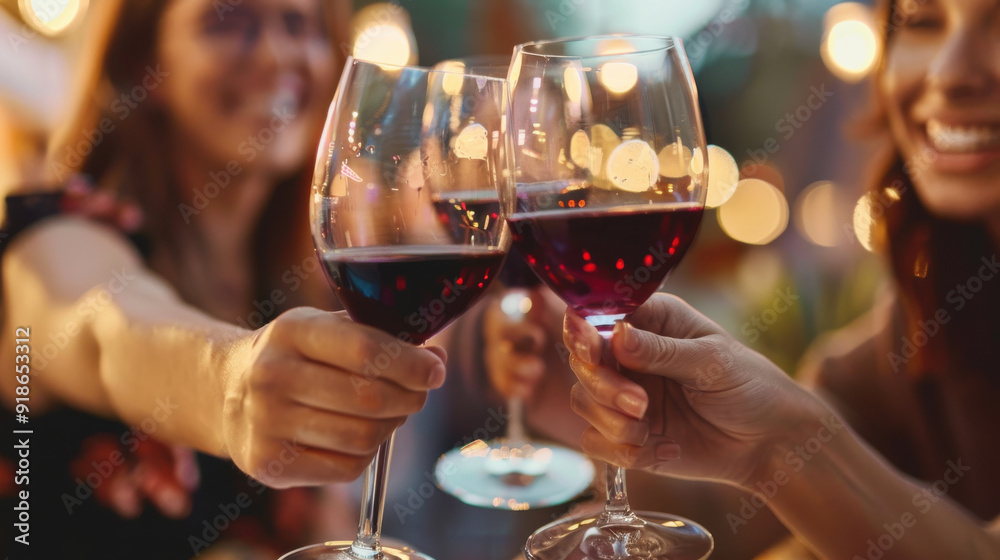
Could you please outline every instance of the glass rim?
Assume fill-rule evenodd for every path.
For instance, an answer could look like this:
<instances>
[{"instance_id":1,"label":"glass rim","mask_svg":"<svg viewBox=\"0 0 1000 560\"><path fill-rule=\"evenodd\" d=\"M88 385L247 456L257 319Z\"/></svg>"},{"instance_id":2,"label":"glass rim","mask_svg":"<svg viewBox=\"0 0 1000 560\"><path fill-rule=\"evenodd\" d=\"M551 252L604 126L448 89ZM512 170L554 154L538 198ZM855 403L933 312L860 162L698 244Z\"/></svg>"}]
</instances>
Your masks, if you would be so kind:
<instances>
[{"instance_id":1,"label":"glass rim","mask_svg":"<svg viewBox=\"0 0 1000 560\"><path fill-rule=\"evenodd\" d=\"M515 45L515 53L533 56L543 56L551 58L600 59L645 54L673 50L683 46L683 41L681 37L677 36L650 34L612 33L614 34L588 35L531 41ZM562 43L582 43L586 41L594 41L620 39L630 39L637 39L658 40L663 42L662 46L637 50L625 53L583 55L547 54L540 52L532 52L529 48Z\"/></svg>"},{"instance_id":2,"label":"glass rim","mask_svg":"<svg viewBox=\"0 0 1000 560\"><path fill-rule=\"evenodd\" d=\"M352 55L348 55L344 64L345 69L354 65L361 64L403 71L401 70L416 71L425 74L436 74L453 75L463 77L488 80L506 84L507 79L475 73L459 72L415 65L401 65L379 62L357 58Z\"/></svg>"}]
</instances>

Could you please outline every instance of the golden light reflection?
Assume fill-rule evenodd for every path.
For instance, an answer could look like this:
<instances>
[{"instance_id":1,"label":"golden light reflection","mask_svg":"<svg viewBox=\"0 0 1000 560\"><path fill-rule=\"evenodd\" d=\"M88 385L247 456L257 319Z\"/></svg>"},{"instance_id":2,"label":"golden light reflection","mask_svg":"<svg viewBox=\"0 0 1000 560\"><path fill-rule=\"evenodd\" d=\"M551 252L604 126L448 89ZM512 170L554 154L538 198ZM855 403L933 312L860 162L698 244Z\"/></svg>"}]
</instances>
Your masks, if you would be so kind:
<instances>
[{"instance_id":1,"label":"golden light reflection","mask_svg":"<svg viewBox=\"0 0 1000 560\"><path fill-rule=\"evenodd\" d=\"M18 8L23 20L37 31L48 37L54 37L65 33L83 20L89 6L88 0L18 0Z\"/></svg>"},{"instance_id":2,"label":"golden light reflection","mask_svg":"<svg viewBox=\"0 0 1000 560\"><path fill-rule=\"evenodd\" d=\"M356 58L377 63L400 66L415 63L417 59L417 47L408 12L398 4L386 2L379 2L365 7L356 14L352 21L352 54Z\"/></svg>"},{"instance_id":3,"label":"golden light reflection","mask_svg":"<svg viewBox=\"0 0 1000 560\"><path fill-rule=\"evenodd\" d=\"M505 315L513 319L520 319L530 311L532 307L532 301L530 297L519 291L510 291L501 300L501 309Z\"/></svg>"},{"instance_id":4,"label":"golden light reflection","mask_svg":"<svg viewBox=\"0 0 1000 560\"><path fill-rule=\"evenodd\" d=\"M743 243L758 245L765 245L773 241L784 232L788 224L789 214L787 201L782 192L769 183L760 179L744 179L739 182L735 192L728 202L719 207L718 218L721 227L730 237Z\"/></svg>"},{"instance_id":5,"label":"golden light reflection","mask_svg":"<svg viewBox=\"0 0 1000 560\"><path fill-rule=\"evenodd\" d=\"M490 446L482 440L476 440L460 448L460 452L463 456L470 457L485 457L490 450Z\"/></svg>"},{"instance_id":6,"label":"golden light reflection","mask_svg":"<svg viewBox=\"0 0 1000 560\"><path fill-rule=\"evenodd\" d=\"M541 448L534 452L531 457L534 460L543 463L547 463L551 462L554 454L551 448Z\"/></svg>"},{"instance_id":7,"label":"golden light reflection","mask_svg":"<svg viewBox=\"0 0 1000 560\"><path fill-rule=\"evenodd\" d=\"M871 193L867 193L859 199L854 208L853 219L854 232L860 244L869 252L873 251L872 235L875 228L874 227L875 220L872 212L873 206Z\"/></svg>"},{"instance_id":8,"label":"golden light reflection","mask_svg":"<svg viewBox=\"0 0 1000 560\"><path fill-rule=\"evenodd\" d=\"M514 498L510 498L507 503L508 510L516 511L523 511L527 510L531 506L526 502L517 502Z\"/></svg>"},{"instance_id":9,"label":"golden light reflection","mask_svg":"<svg viewBox=\"0 0 1000 560\"><path fill-rule=\"evenodd\" d=\"M807 187L797 199L794 215L794 221L796 228L803 237L814 244L826 247L834 247L840 244L842 237L841 226L844 222L839 210L842 206L839 199L839 190L834 183L827 181L815 183Z\"/></svg>"},{"instance_id":10,"label":"golden light reflection","mask_svg":"<svg viewBox=\"0 0 1000 560\"><path fill-rule=\"evenodd\" d=\"M572 103L578 104L582 101L583 85L583 79L579 68L572 66L567 66L564 71L563 81L567 99Z\"/></svg>"},{"instance_id":11,"label":"golden light reflection","mask_svg":"<svg viewBox=\"0 0 1000 560\"><path fill-rule=\"evenodd\" d=\"M570 142L570 158L575 165L581 168L585 169L589 168L590 160L590 155L591 145L590 140L586 132L582 130L578 130L572 136Z\"/></svg>"},{"instance_id":12,"label":"golden light reflection","mask_svg":"<svg viewBox=\"0 0 1000 560\"><path fill-rule=\"evenodd\" d=\"M658 155L660 170L660 175L667 178L678 178L687 176L689 173L689 166L692 159L692 151L682 144L680 138L677 141L663 148Z\"/></svg>"},{"instance_id":13,"label":"golden light reflection","mask_svg":"<svg viewBox=\"0 0 1000 560\"><path fill-rule=\"evenodd\" d=\"M706 206L710 208L718 207L724 204L731 198L737 187L739 180L739 168L734 158L725 149L711 144L708 149L708 188Z\"/></svg>"},{"instance_id":14,"label":"golden light reflection","mask_svg":"<svg viewBox=\"0 0 1000 560\"><path fill-rule=\"evenodd\" d=\"M603 124L595 124L590 129L590 140L589 167L594 177L595 183L600 184L601 180L607 178L607 162L611 154L621 143L620 139L613 129Z\"/></svg>"},{"instance_id":15,"label":"golden light reflection","mask_svg":"<svg viewBox=\"0 0 1000 560\"><path fill-rule=\"evenodd\" d=\"M355 58L372 62L401 66L409 63L412 51L407 33L400 27L393 25L376 25L365 31L376 39L368 42L356 44L352 54Z\"/></svg>"},{"instance_id":16,"label":"golden light reflection","mask_svg":"<svg viewBox=\"0 0 1000 560\"><path fill-rule=\"evenodd\" d=\"M486 159L488 151L488 132L482 124L476 123L472 123L464 128L455 139L453 149L456 156L461 159L478 159L482 160Z\"/></svg>"},{"instance_id":17,"label":"golden light reflection","mask_svg":"<svg viewBox=\"0 0 1000 560\"><path fill-rule=\"evenodd\" d=\"M602 85L610 92L621 95L630 91L638 83L638 70L635 65L625 62L606 62L598 69L598 78Z\"/></svg>"},{"instance_id":18,"label":"golden light reflection","mask_svg":"<svg viewBox=\"0 0 1000 560\"><path fill-rule=\"evenodd\" d=\"M849 82L858 82L872 71L878 59L880 47L875 27L875 19L871 8L857 2L843 2L832 7L824 17L824 37L821 49L821 55L827 67L842 80Z\"/></svg>"},{"instance_id":19,"label":"golden light reflection","mask_svg":"<svg viewBox=\"0 0 1000 560\"><path fill-rule=\"evenodd\" d=\"M660 173L658 156L651 146L642 139L634 139L623 142L612 151L607 161L607 175L614 185L620 189L632 192L644 192L656 183Z\"/></svg>"},{"instance_id":20,"label":"golden light reflection","mask_svg":"<svg viewBox=\"0 0 1000 560\"><path fill-rule=\"evenodd\" d=\"M595 50L598 56L605 56L619 54L626 54L635 52L635 49L631 42L623 38L616 38L603 41L601 43Z\"/></svg>"},{"instance_id":21,"label":"golden light reflection","mask_svg":"<svg viewBox=\"0 0 1000 560\"><path fill-rule=\"evenodd\" d=\"M699 175L704 172L705 166L705 156L701 149L694 151L691 158L689 172L693 175Z\"/></svg>"},{"instance_id":22,"label":"golden light reflection","mask_svg":"<svg viewBox=\"0 0 1000 560\"><path fill-rule=\"evenodd\" d=\"M442 75L442 90L448 95L456 96L461 93L464 82L464 78L463 73L466 67L462 61L454 60L446 60L434 68L448 73Z\"/></svg>"}]
</instances>

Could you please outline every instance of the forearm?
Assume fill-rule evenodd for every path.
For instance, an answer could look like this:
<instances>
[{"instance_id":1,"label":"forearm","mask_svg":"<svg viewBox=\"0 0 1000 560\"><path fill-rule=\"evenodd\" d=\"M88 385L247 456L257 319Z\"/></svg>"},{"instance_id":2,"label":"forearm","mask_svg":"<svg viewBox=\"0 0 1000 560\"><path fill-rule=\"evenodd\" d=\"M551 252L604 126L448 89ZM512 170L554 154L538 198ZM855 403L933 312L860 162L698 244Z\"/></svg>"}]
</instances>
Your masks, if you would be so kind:
<instances>
[{"instance_id":1,"label":"forearm","mask_svg":"<svg viewBox=\"0 0 1000 560\"><path fill-rule=\"evenodd\" d=\"M164 281L145 268L138 255L113 232L85 222L62 218L39 225L17 239L5 253L3 262L4 328L0 349L6 357L12 352L13 327L31 327L32 338L31 412L38 415L55 406L67 405L93 414L117 418L133 427L135 437L153 436L170 442L186 444L214 454L226 454L220 438L220 421L227 385L249 358L248 339L252 333L214 319L184 303ZM8 402L12 391L8 377L0 379Z\"/></svg>"},{"instance_id":2,"label":"forearm","mask_svg":"<svg viewBox=\"0 0 1000 560\"><path fill-rule=\"evenodd\" d=\"M147 290L156 290L155 286L136 286L133 290L121 295L99 313L93 325L94 336L100 353L99 379L115 414L124 422L160 439L189 446L220 456L229 456L222 437L223 413L228 386L235 382L249 359L251 332L211 318L179 302L173 305L149 307Z\"/></svg>"},{"instance_id":3,"label":"forearm","mask_svg":"<svg viewBox=\"0 0 1000 560\"><path fill-rule=\"evenodd\" d=\"M769 506L790 529L826 558L881 558L885 560L931 558L1000 558L1000 543L986 528L986 524L972 517L947 497L947 488L960 480L968 467L958 458L941 465L941 479L929 486L919 485L901 474L879 456L827 409L811 421L803 423L796 436L777 453L770 467L747 489L774 496L769 498Z\"/></svg>"}]
</instances>

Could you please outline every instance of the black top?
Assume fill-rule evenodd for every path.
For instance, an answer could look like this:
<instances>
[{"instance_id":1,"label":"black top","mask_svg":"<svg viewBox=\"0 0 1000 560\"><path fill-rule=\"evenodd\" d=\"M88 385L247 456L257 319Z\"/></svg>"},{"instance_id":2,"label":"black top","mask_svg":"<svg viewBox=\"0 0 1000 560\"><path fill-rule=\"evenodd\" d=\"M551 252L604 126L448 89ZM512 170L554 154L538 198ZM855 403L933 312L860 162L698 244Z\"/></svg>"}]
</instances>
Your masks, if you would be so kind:
<instances>
[{"instance_id":1,"label":"black top","mask_svg":"<svg viewBox=\"0 0 1000 560\"><path fill-rule=\"evenodd\" d=\"M303 535L276 531L271 512L274 504L284 493L270 490L249 479L229 461L199 454L196 459L200 472L200 483L192 495L192 513L182 521L168 518L147 502L136 519L125 519L106 505L112 477L135 468L138 457L167 453L167 448L155 442L155 421L134 427L67 408L40 415L28 414L28 423L19 424L6 398L0 412L0 426L8 442L0 448L0 511L4 511L0 532L0 557L36 560L144 559L157 560L176 560L193 558L215 542L233 538L272 550L288 550L301 542ZM0 233L0 252L18 235L46 218L66 213L62 192L7 197L6 223ZM57 350L59 334L32 330L30 344L32 361L38 363L49 346ZM28 491L28 547L13 541L22 532L15 526L20 492ZM28 469L18 474L19 443L28 443ZM140 235L128 238L145 257L148 245ZM5 376L14 374L12 365L4 365ZM13 430L33 430L31 434L13 434ZM44 375L36 368L31 375Z\"/></svg>"}]
</instances>

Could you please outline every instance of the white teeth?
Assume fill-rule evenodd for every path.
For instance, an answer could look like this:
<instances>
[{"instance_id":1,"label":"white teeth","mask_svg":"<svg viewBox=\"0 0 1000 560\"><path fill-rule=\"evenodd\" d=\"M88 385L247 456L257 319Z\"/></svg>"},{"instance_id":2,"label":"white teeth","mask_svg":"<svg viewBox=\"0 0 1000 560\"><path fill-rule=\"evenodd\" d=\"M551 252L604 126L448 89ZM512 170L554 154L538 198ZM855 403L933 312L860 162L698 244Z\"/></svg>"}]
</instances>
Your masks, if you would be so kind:
<instances>
[{"instance_id":1,"label":"white teeth","mask_svg":"<svg viewBox=\"0 0 1000 560\"><path fill-rule=\"evenodd\" d=\"M965 153L975 152L987 148L1000 147L1000 126L993 125L975 126L956 126L946 125L937 120L930 120L927 124L927 132L930 142L934 148L942 152Z\"/></svg>"}]
</instances>

